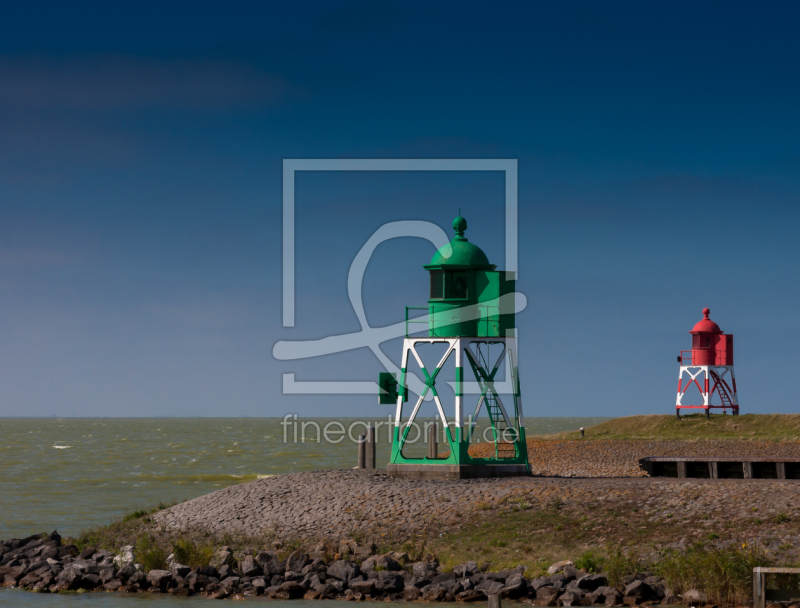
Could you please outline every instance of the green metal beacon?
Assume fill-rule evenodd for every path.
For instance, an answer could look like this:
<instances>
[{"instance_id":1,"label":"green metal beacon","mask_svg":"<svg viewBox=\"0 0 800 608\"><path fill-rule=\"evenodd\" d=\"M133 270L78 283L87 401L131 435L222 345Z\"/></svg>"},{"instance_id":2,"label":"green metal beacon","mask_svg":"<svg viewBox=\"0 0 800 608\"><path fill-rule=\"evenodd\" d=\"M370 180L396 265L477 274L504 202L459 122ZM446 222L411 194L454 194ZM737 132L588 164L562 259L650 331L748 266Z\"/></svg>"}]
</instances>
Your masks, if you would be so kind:
<instances>
[{"instance_id":1,"label":"green metal beacon","mask_svg":"<svg viewBox=\"0 0 800 608\"><path fill-rule=\"evenodd\" d=\"M430 274L430 297L427 308L427 336L416 336L408 332L410 307L406 307L406 325L399 384L393 374L381 373L379 381L381 403L396 403L394 434L388 474L395 477L430 478L466 478L529 475L529 468L517 362L515 318L515 281L512 274L496 270L483 251L464 236L468 222L460 216L453 221L455 235L450 243L439 249L425 268ZM407 456L403 452L414 422L428 393L432 394L449 446L449 453L440 455L437 451L423 458ZM454 395L454 410L451 419L446 416L436 384L440 373L451 358L455 362ZM425 383L410 415L404 416L403 405L408 399L409 365L419 365ZM443 344L447 350L434 369L427 369L417 349L426 344ZM490 424L480 434L476 422L484 407ZM474 410L465 403L464 393L479 395ZM483 442L477 454L469 454L469 446ZM496 376L505 367L507 380L502 383ZM499 393L512 395L506 404L501 399ZM465 384L464 367L472 371Z\"/></svg>"}]
</instances>

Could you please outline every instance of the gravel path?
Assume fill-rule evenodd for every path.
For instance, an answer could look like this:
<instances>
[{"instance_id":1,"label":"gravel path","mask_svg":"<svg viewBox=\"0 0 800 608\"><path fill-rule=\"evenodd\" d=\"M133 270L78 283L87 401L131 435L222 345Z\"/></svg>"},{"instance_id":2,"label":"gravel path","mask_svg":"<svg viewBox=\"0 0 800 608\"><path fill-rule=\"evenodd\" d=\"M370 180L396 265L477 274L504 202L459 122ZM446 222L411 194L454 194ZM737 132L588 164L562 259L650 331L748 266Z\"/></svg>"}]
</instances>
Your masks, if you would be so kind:
<instances>
[{"instance_id":1,"label":"gravel path","mask_svg":"<svg viewBox=\"0 0 800 608\"><path fill-rule=\"evenodd\" d=\"M341 470L294 473L232 486L154 514L154 520L164 531L223 533L252 536L272 533L281 538L290 537L305 541L347 537L356 533L393 538L415 534L425 536L479 518L493 508L516 505L539 509L546 508L557 501L572 510L603 511L613 508L631 514L642 523L669 523L693 519L713 522L750 522L755 511L763 518L775 518L780 512L797 522L800 515L800 481L748 480L690 480L635 478L553 478L537 477L451 481L395 480L378 471Z\"/></svg>"}]
</instances>

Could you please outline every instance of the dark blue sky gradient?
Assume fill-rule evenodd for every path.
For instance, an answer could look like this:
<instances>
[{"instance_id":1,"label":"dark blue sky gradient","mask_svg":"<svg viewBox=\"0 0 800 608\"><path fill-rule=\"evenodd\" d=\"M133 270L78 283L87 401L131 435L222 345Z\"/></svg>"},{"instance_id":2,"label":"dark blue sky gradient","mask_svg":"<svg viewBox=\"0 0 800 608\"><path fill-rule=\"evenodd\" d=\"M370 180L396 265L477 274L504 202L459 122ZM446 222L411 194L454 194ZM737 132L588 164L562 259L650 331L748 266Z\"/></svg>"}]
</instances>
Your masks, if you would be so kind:
<instances>
[{"instance_id":1,"label":"dark blue sky gradient","mask_svg":"<svg viewBox=\"0 0 800 608\"><path fill-rule=\"evenodd\" d=\"M275 341L316 338L359 329L345 292L348 268L355 253L381 224L400 219L432 220L448 231L460 206L469 223L467 236L503 267L503 182L501 174L305 173L297 181L297 326L281 327L281 175L283 158L514 158L519 160L520 290L528 296L529 306L519 317L522 379L527 416L672 413L677 382L676 356L705 305L723 329L736 335L736 367L743 412L792 412L800 410L800 323L797 315L800 214L800 9L796 3L643 3L639 2L449 3L376 1L256 3L5 3L0 10L0 415L381 415L390 411L373 397L286 396L281 393L281 373L294 372L298 380L374 380L381 368L367 349L299 362L278 362L271 356ZM369 263L363 297L372 326L399 322L406 304L425 304L431 245L407 238L383 244ZM399 362L400 343L392 340L383 350Z\"/></svg>"}]
</instances>

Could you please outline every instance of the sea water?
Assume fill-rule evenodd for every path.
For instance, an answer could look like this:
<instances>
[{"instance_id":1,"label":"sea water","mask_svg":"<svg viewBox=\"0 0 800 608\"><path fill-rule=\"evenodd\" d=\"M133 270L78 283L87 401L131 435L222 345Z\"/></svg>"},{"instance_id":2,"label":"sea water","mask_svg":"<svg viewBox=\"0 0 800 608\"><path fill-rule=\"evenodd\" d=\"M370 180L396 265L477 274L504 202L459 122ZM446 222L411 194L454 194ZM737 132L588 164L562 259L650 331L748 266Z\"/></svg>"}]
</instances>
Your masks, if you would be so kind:
<instances>
[{"instance_id":1,"label":"sea water","mask_svg":"<svg viewBox=\"0 0 800 608\"><path fill-rule=\"evenodd\" d=\"M357 445L353 442L364 429L364 422L383 423L378 429L377 464L384 467L390 455L390 428L387 419L356 419L204 418L168 418L44 419L0 418L0 540L56 530L63 536L73 536L92 527L104 525L133 511L164 503L186 500L234 484L274 475L307 470L353 468L357 462ZM114 594L89 594L54 596L1 591L0 605L48 605L53 602L75 605L117 606L120 601L170 602L181 601L170 596L120 597ZM559 432L594 425L608 418L527 418L525 423L528 436ZM295 600L291 607L302 608Z\"/></svg>"}]
</instances>

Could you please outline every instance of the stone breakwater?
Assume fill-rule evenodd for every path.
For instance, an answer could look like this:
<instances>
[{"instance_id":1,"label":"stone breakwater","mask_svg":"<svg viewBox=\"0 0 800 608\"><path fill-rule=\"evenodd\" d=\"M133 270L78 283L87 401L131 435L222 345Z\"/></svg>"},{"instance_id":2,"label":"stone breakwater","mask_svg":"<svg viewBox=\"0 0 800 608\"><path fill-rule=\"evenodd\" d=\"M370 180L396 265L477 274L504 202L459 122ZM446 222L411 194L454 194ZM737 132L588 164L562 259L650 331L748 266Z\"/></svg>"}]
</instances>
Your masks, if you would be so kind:
<instances>
[{"instance_id":1,"label":"stone breakwater","mask_svg":"<svg viewBox=\"0 0 800 608\"><path fill-rule=\"evenodd\" d=\"M407 554L396 552L376 556L374 545L357 546L352 540L338 549L349 558L329 562L297 550L283 558L275 551L243 551L236 555L227 547L219 548L208 565L194 568L171 561L167 569L142 570L129 546L120 554L88 548L79 552L75 545L63 546L56 532L50 535L39 535L0 542L0 569L4 585L48 593L75 591L157 592L183 596L201 594L214 599L266 596L275 599L374 599L438 601L482 601L493 595L511 599L521 599L538 606L629 605L660 601L675 603L679 598L670 596L661 579L644 574L626 576L618 587L610 586L606 575L581 572L569 561L554 564L546 576L526 579L523 566L490 573L487 564L479 565L473 561L457 565L446 573L434 558L411 563Z\"/></svg>"}]
</instances>

